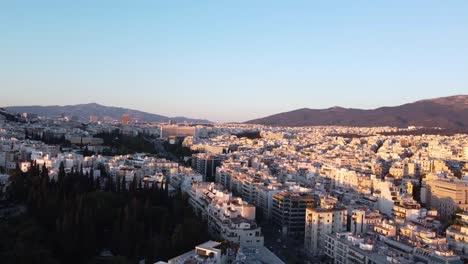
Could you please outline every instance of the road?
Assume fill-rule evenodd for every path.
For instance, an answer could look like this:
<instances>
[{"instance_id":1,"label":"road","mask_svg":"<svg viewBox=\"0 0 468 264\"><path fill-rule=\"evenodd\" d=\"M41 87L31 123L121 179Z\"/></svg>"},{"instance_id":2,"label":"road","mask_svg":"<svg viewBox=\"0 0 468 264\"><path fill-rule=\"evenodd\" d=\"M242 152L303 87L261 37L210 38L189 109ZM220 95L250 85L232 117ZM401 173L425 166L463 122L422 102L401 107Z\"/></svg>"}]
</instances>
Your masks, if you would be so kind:
<instances>
[{"instance_id":1,"label":"road","mask_svg":"<svg viewBox=\"0 0 468 264\"><path fill-rule=\"evenodd\" d=\"M281 234L279 228L274 225L270 223L265 223L261 225L265 241L265 246L278 256L281 259L286 263L307 263L307 258L305 255L303 248L303 240L299 237L294 238Z\"/></svg>"}]
</instances>

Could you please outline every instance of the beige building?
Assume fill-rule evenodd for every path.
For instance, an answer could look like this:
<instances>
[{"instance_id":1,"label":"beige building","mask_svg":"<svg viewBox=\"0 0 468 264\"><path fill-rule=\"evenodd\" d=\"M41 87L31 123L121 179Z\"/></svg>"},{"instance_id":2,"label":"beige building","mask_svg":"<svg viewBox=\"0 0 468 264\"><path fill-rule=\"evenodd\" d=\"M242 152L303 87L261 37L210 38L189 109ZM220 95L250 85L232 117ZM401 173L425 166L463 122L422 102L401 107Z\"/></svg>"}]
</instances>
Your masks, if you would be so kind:
<instances>
[{"instance_id":1,"label":"beige building","mask_svg":"<svg viewBox=\"0 0 468 264\"><path fill-rule=\"evenodd\" d=\"M130 115L128 114L123 114L122 117L122 125L130 125Z\"/></svg>"},{"instance_id":2,"label":"beige building","mask_svg":"<svg viewBox=\"0 0 468 264\"><path fill-rule=\"evenodd\" d=\"M161 126L160 135L161 138L167 138L172 136L179 137L185 137L189 136L194 137L196 136L196 127L190 126L189 126L188 126L166 125L168 126Z\"/></svg>"},{"instance_id":3,"label":"beige building","mask_svg":"<svg viewBox=\"0 0 468 264\"><path fill-rule=\"evenodd\" d=\"M464 210L468 210L468 181L461 180L455 179L437 179L435 180L430 180L426 181L427 189L428 202L429 206L435 208L440 212L440 216L444 219L448 219L454 212L458 207Z\"/></svg>"},{"instance_id":4,"label":"beige building","mask_svg":"<svg viewBox=\"0 0 468 264\"><path fill-rule=\"evenodd\" d=\"M468 254L468 213L466 212L458 215L460 218L460 224L450 226L446 231L446 235L447 241L451 249L460 254Z\"/></svg>"},{"instance_id":5,"label":"beige building","mask_svg":"<svg viewBox=\"0 0 468 264\"><path fill-rule=\"evenodd\" d=\"M325 254L325 240L328 235L345 231L347 224L347 211L345 208L332 206L323 208L322 206L315 208L307 208L306 213L306 221L304 242L304 246L307 253L312 256L319 256Z\"/></svg>"},{"instance_id":6,"label":"beige building","mask_svg":"<svg viewBox=\"0 0 468 264\"><path fill-rule=\"evenodd\" d=\"M395 237L396 235L397 229L396 225L385 220L380 223L381 224L376 224L374 227L374 232L382 236L387 237Z\"/></svg>"},{"instance_id":7,"label":"beige building","mask_svg":"<svg viewBox=\"0 0 468 264\"><path fill-rule=\"evenodd\" d=\"M404 198L406 199L402 199L399 203L395 203L393 207L393 215L396 222L401 224L409 220L417 220L421 215L421 205L411 198Z\"/></svg>"}]
</instances>

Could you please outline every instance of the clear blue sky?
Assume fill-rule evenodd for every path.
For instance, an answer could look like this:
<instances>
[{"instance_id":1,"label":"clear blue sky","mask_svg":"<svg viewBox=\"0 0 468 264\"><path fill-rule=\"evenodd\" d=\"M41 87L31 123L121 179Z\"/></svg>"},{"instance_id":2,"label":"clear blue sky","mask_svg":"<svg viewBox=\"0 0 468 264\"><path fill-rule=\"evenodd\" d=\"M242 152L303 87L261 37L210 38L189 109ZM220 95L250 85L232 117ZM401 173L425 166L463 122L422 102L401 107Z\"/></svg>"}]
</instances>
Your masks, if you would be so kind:
<instances>
[{"instance_id":1,"label":"clear blue sky","mask_svg":"<svg viewBox=\"0 0 468 264\"><path fill-rule=\"evenodd\" d=\"M337 105L346 107L371 108L386 105L396 105L421 99L458 94L468 94L468 1L393 0L389 1L274 1L237 0L233 1L158 1L154 0L142 1L91 0L87 1L26 1L0 1L0 106L38 104L42 105L96 102L107 105L127 107L170 116L184 116L204 118L216 121L241 121L302 107L323 108Z\"/></svg>"}]
</instances>

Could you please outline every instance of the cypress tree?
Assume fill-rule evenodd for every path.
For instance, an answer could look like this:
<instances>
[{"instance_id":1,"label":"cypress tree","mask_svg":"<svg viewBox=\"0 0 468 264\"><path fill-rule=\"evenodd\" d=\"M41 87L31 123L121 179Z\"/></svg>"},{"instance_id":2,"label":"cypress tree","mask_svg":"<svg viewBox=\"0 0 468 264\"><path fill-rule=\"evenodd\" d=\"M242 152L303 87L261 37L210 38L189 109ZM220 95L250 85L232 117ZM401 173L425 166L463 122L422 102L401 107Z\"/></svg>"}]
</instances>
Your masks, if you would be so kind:
<instances>
[{"instance_id":1,"label":"cypress tree","mask_svg":"<svg viewBox=\"0 0 468 264\"><path fill-rule=\"evenodd\" d=\"M64 165L63 160L60 164L59 168L58 177L58 185L59 195L60 197L64 197L65 193L65 178L66 174Z\"/></svg>"},{"instance_id":2,"label":"cypress tree","mask_svg":"<svg viewBox=\"0 0 468 264\"><path fill-rule=\"evenodd\" d=\"M121 191L124 192L126 191L126 181L125 183L126 176L125 175L123 176L122 177Z\"/></svg>"},{"instance_id":3,"label":"cypress tree","mask_svg":"<svg viewBox=\"0 0 468 264\"><path fill-rule=\"evenodd\" d=\"M130 191L134 194L136 193L137 183L136 175L134 175L133 178L130 188Z\"/></svg>"},{"instance_id":4,"label":"cypress tree","mask_svg":"<svg viewBox=\"0 0 468 264\"><path fill-rule=\"evenodd\" d=\"M116 176L117 186L117 192L120 193L121 191L121 179L120 181L119 176Z\"/></svg>"}]
</instances>

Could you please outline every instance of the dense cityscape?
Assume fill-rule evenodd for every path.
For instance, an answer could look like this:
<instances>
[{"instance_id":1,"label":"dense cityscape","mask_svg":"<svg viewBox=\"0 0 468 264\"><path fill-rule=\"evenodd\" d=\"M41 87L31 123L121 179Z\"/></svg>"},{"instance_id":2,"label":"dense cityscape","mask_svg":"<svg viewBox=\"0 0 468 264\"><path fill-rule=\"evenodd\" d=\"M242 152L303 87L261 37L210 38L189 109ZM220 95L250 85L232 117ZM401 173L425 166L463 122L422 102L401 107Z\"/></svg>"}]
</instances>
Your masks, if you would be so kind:
<instances>
[{"instance_id":1,"label":"dense cityscape","mask_svg":"<svg viewBox=\"0 0 468 264\"><path fill-rule=\"evenodd\" d=\"M468 135L461 133L439 135L438 128L427 134L419 127L349 127L327 126L303 127L281 127L241 124L209 124L145 123L126 114L119 120L102 119L92 115L86 120L64 114L56 117L44 117L28 113L13 113L2 109L0 117L0 187L1 193L0 254L5 263L31 263L39 259L44 263L334 263L463 263L468 257L468 204Z\"/></svg>"},{"instance_id":2,"label":"dense cityscape","mask_svg":"<svg viewBox=\"0 0 468 264\"><path fill-rule=\"evenodd\" d=\"M0 264L468 264L468 1L406 0L376 1L244 0L228 1L86 0L80 1L20 0L0 2Z\"/></svg>"}]
</instances>

